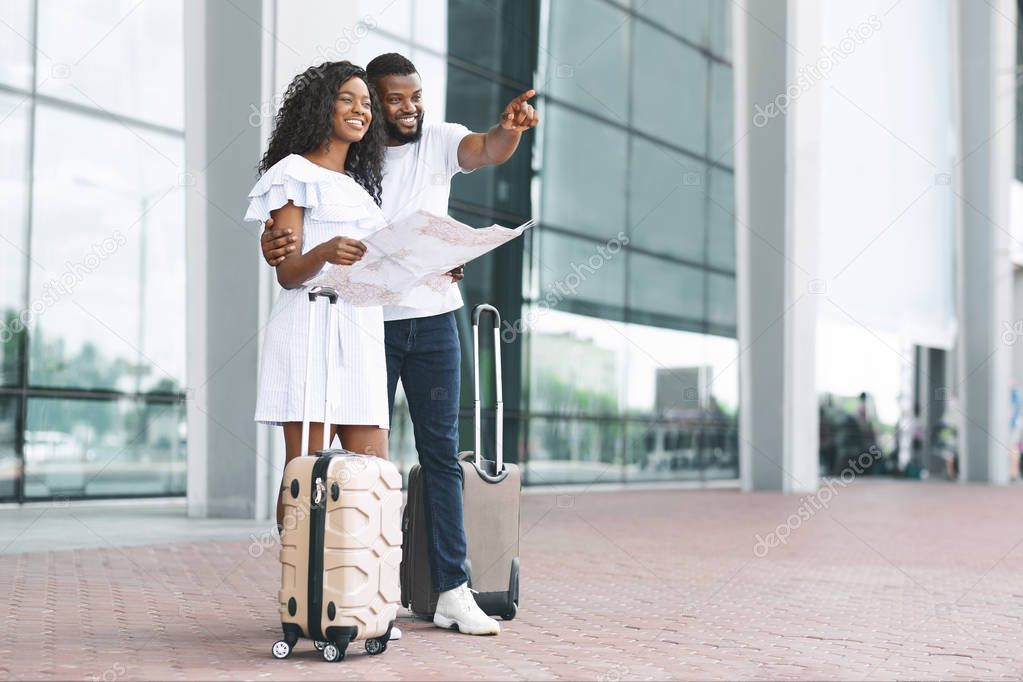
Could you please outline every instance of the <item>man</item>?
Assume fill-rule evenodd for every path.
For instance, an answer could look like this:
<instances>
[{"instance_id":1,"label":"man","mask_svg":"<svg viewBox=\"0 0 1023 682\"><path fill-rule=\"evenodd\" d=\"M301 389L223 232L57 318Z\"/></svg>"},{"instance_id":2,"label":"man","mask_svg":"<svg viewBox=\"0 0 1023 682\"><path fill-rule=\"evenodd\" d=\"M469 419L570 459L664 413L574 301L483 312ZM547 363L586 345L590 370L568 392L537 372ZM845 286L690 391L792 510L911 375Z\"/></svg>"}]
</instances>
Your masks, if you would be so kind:
<instances>
[{"instance_id":1,"label":"man","mask_svg":"<svg viewBox=\"0 0 1023 682\"><path fill-rule=\"evenodd\" d=\"M479 635L500 633L500 624L479 609L468 588L464 565L466 550L462 503L462 471L457 461L460 382L460 350L454 311L463 306L458 286L453 284L444 295L424 286L412 291L401 306L384 306L389 405L392 411L397 381L401 378L414 427L415 444L424 473L424 504L429 541L433 588L439 594L434 623L443 628L457 627L461 633ZM508 103L497 124L485 133L474 133L464 126L450 123L424 124L421 78L410 60L394 52L377 56L367 67L368 76L380 99L388 137L382 192L382 210L390 222L421 209L446 216L452 176L507 161L516 150L523 132L537 125L539 117L528 101L536 93L531 89ZM274 231L270 219L260 241L267 263L276 266L298 247L289 230ZM462 267L449 272L454 283L462 278Z\"/></svg>"}]
</instances>

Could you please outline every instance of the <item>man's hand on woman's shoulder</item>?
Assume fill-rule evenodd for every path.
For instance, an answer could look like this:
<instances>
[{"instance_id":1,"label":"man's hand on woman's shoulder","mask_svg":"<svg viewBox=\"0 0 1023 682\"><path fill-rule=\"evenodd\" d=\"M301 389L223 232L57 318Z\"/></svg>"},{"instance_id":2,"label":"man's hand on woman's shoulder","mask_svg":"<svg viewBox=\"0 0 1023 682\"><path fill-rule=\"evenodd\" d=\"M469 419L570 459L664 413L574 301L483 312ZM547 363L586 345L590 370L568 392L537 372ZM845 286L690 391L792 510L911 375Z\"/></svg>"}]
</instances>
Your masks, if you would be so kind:
<instances>
[{"instance_id":1,"label":"man's hand on woman's shoulder","mask_svg":"<svg viewBox=\"0 0 1023 682\"><path fill-rule=\"evenodd\" d=\"M290 228L273 229L274 220L270 218L264 223L264 230L260 239L262 254L268 264L275 267L285 260L286 256L294 252L297 247L295 243L297 239Z\"/></svg>"}]
</instances>

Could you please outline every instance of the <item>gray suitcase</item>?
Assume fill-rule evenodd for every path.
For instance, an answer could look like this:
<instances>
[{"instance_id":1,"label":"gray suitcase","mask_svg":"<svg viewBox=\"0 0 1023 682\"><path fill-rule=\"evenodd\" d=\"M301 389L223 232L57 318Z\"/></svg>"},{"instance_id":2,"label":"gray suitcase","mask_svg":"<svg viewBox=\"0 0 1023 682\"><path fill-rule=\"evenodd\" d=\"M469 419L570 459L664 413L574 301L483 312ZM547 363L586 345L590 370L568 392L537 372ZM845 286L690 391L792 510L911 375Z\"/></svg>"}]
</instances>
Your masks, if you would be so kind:
<instances>
[{"instance_id":1,"label":"gray suitcase","mask_svg":"<svg viewBox=\"0 0 1023 682\"><path fill-rule=\"evenodd\" d=\"M475 450L459 453L459 463L463 471L463 508L468 554L465 569L477 603L486 614L510 620L516 616L519 600L519 548L521 475L518 466L503 462L503 405L500 345L500 315L492 305L482 304L474 308L472 314L473 334ZM408 498L403 517L403 544L401 574L401 596L403 604L418 616L432 617L436 608L437 594L432 590L422 494L423 476L419 465L414 465L409 473ZM482 456L479 363L479 318L484 311L494 314L494 353L496 372L496 443L493 460Z\"/></svg>"}]
</instances>

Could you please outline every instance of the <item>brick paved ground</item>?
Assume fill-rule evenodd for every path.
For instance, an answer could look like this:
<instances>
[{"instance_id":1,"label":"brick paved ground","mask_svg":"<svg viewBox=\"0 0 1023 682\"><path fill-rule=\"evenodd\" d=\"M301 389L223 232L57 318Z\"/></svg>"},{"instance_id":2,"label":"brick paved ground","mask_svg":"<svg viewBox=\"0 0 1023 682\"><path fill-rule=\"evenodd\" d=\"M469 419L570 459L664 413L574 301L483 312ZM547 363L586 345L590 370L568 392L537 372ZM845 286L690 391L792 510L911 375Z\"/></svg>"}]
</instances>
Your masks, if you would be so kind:
<instances>
[{"instance_id":1,"label":"brick paved ground","mask_svg":"<svg viewBox=\"0 0 1023 682\"><path fill-rule=\"evenodd\" d=\"M274 548L261 553L250 541L224 541L0 556L0 583L9 589L0 644L0 678L67 679L606 679L715 678L818 679L1021 678L1023 666L1023 490L867 481L839 490L827 509L799 518L800 497L729 492L641 491L524 497L522 610L498 638L469 638L404 618L405 639L377 658L355 649L345 662L327 665L305 641L288 661L272 660L268 649L278 635L274 600L279 573ZM793 529L786 543L755 557L755 535L765 536L788 518Z\"/></svg>"}]
</instances>

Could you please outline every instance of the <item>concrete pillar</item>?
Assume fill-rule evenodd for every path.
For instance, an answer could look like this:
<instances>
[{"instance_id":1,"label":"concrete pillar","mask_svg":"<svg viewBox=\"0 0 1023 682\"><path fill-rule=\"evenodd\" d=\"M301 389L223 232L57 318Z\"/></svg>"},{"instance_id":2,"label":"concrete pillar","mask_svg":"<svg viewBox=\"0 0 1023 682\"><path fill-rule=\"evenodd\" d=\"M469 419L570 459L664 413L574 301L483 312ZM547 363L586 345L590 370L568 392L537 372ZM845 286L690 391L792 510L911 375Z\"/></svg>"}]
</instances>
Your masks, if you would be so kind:
<instances>
[{"instance_id":1,"label":"concrete pillar","mask_svg":"<svg viewBox=\"0 0 1023 682\"><path fill-rule=\"evenodd\" d=\"M1009 197L1013 179L1015 136L1015 2L1004 0L977 3L972 0L958 0L953 17L953 42L955 55L958 150L954 186L958 216L958 258L957 299L959 330L957 357L961 409L959 435L960 481L1002 484L1008 482L1009 434L1009 391L1011 379L1011 347L1002 335L1012 312L1012 269L1009 252Z\"/></svg>"},{"instance_id":2,"label":"concrete pillar","mask_svg":"<svg viewBox=\"0 0 1023 682\"><path fill-rule=\"evenodd\" d=\"M190 515L269 519L272 514L285 458L281 429L255 425L253 421L257 383L258 353L277 289L273 271L263 263L258 250L259 225L242 222L248 193L257 178L255 167L264 151L283 92L294 77L312 64L347 59L365 65L366 57L395 47L372 34L372 27L400 22L407 11L398 6L375 16L369 3L326 3L316 0L296 0L283 3L270 0L192 0L185 4L186 78L186 160L192 182L186 200L188 288L188 506Z\"/></svg>"},{"instance_id":3,"label":"concrete pillar","mask_svg":"<svg viewBox=\"0 0 1023 682\"><path fill-rule=\"evenodd\" d=\"M815 338L817 295L824 293L823 282L815 277L816 255L819 98L813 89L790 98L787 93L805 60L816 59L820 19L817 3L798 0L760 0L736 6L733 12L735 89L738 340L740 352L740 468L743 489L809 493L818 487L818 413L815 380Z\"/></svg>"},{"instance_id":4,"label":"concrete pillar","mask_svg":"<svg viewBox=\"0 0 1023 682\"><path fill-rule=\"evenodd\" d=\"M187 338L188 508L190 516L266 518L266 455L253 420L256 391L261 269L257 246L258 227L242 223L248 193L256 179L255 166L262 151L260 126L250 123L251 108L266 99L262 78L266 33L263 0L195 0L185 3L186 107L186 165L189 171L186 203L187 305Z\"/></svg>"}]
</instances>

